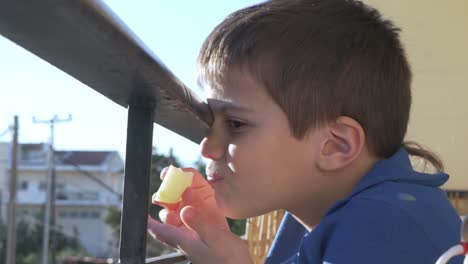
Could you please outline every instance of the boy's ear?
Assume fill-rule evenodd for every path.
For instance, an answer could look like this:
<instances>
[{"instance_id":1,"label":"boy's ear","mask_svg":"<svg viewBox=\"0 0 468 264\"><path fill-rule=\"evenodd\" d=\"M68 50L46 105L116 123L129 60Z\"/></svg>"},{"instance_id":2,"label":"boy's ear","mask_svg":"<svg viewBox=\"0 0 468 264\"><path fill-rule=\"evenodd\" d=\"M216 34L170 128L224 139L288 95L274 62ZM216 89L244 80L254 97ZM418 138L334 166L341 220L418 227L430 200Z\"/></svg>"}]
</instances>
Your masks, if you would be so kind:
<instances>
[{"instance_id":1,"label":"boy's ear","mask_svg":"<svg viewBox=\"0 0 468 264\"><path fill-rule=\"evenodd\" d=\"M333 171L341 169L345 167L355 160L356 160L364 147L365 141L365 133L361 125L357 121L352 118L344 116L340 116L339 118L327 124L321 132L324 132L321 143L319 157L317 161L317 164L320 169L324 171Z\"/></svg>"}]
</instances>

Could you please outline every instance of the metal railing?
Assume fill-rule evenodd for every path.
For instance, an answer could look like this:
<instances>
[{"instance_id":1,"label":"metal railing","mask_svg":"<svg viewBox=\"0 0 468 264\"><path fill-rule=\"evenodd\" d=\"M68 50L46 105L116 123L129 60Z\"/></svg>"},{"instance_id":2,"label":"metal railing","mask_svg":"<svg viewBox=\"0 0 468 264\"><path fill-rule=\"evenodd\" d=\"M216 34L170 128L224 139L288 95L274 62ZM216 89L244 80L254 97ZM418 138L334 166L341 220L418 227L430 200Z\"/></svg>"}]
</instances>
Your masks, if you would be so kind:
<instances>
[{"instance_id":1,"label":"metal railing","mask_svg":"<svg viewBox=\"0 0 468 264\"><path fill-rule=\"evenodd\" d=\"M171 253L163 256L146 259L146 264L171 264L183 261L187 260L186 259L186 257L181 253L175 252L177 253Z\"/></svg>"},{"instance_id":2,"label":"metal railing","mask_svg":"<svg viewBox=\"0 0 468 264\"><path fill-rule=\"evenodd\" d=\"M182 256L169 255L159 259L145 260L149 185L153 124L155 122L196 143L200 142L212 121L212 117L206 104L192 92L167 69L161 62L126 26L107 6L100 1L85 0L73 1L51 0L32 1L24 0L1 0L0 5L0 34L33 53L102 94L121 106L128 108L128 124L125 180L121 226L120 261L127 264L140 263L173 263L181 260Z\"/></svg>"}]
</instances>

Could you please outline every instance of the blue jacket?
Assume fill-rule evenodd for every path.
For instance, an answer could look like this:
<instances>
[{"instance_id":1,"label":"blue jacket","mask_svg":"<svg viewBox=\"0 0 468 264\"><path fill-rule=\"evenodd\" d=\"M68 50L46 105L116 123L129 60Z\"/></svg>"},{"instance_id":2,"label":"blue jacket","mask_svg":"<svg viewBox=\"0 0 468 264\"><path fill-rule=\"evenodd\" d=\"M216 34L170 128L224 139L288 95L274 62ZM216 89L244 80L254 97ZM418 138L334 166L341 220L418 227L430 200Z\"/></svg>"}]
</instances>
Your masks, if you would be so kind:
<instances>
[{"instance_id":1,"label":"blue jacket","mask_svg":"<svg viewBox=\"0 0 468 264\"><path fill-rule=\"evenodd\" d=\"M268 264L286 263L339 264L420 264L435 263L439 256L452 246L459 243L461 220L449 202L445 192L438 188L448 180L448 174L424 174L413 170L406 150L401 149L389 159L379 161L360 181L350 196L331 207L324 218L311 232L307 232L289 213L285 215L266 260ZM462 263L462 256L452 260L449 264Z\"/></svg>"}]
</instances>

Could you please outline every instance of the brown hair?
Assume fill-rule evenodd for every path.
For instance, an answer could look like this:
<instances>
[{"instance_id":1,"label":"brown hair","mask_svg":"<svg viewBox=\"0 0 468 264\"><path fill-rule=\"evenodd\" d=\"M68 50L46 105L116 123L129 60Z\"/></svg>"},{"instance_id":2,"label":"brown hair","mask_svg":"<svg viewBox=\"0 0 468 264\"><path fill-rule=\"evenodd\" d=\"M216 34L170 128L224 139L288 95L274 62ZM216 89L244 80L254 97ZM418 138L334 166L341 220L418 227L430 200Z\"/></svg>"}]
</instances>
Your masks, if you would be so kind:
<instances>
[{"instance_id":1,"label":"brown hair","mask_svg":"<svg viewBox=\"0 0 468 264\"><path fill-rule=\"evenodd\" d=\"M340 116L349 116L360 123L366 134L366 140L370 151L379 157L388 158L402 146L409 119L411 100L411 71L398 35L399 31L391 22L382 18L378 11L358 1L348 0L272 0L237 11L229 16L213 30L202 46L198 60L198 81L201 86L208 85L214 88L222 85L230 68L235 67L245 69L264 86L273 99L287 115L292 132L298 138L303 137L306 132ZM429 152L419 153L411 149L411 154L433 157Z\"/></svg>"}]
</instances>

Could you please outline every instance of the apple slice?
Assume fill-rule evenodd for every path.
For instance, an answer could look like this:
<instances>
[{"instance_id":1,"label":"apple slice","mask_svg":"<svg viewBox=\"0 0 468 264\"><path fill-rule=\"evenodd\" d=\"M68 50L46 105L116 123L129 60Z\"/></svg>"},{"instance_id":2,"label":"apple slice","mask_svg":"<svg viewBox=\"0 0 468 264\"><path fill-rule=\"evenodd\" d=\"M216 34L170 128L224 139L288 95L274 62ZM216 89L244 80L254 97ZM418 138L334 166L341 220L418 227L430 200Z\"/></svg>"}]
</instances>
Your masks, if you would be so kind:
<instances>
[{"instance_id":1,"label":"apple slice","mask_svg":"<svg viewBox=\"0 0 468 264\"><path fill-rule=\"evenodd\" d=\"M186 172L179 168L175 167L171 165L168 170L162 182L160 187L157 192L153 196L153 201L160 202L168 204L174 204L180 201L183 193L192 183L193 173L189 172Z\"/></svg>"}]
</instances>

